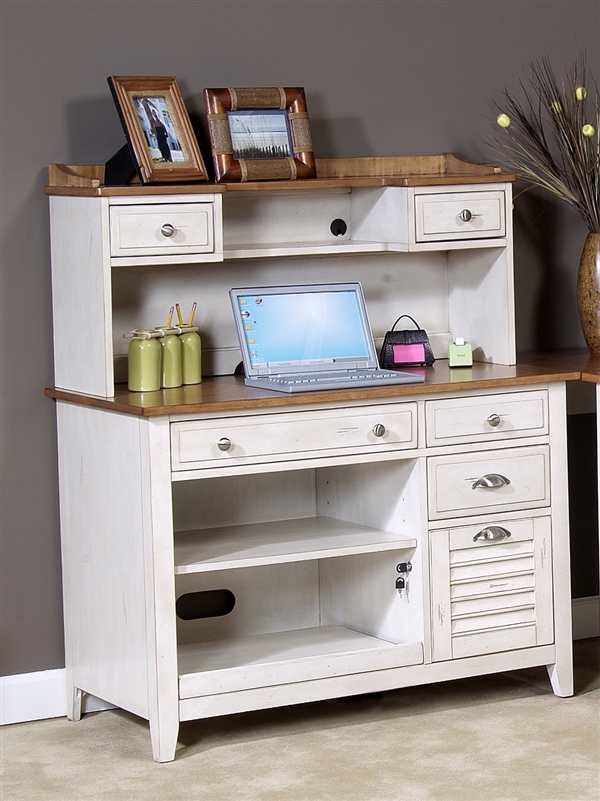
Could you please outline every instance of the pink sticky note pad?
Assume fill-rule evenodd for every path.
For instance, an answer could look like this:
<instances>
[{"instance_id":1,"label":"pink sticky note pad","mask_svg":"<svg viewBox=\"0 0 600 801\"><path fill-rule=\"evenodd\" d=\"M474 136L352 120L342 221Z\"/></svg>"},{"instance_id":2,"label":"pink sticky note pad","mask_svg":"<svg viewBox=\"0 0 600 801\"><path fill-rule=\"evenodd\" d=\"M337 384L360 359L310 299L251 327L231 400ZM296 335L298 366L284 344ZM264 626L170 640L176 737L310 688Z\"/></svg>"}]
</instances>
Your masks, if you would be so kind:
<instances>
[{"instance_id":1,"label":"pink sticky note pad","mask_svg":"<svg viewBox=\"0 0 600 801\"><path fill-rule=\"evenodd\" d=\"M419 363L423 363L425 360L425 353L424 346L421 342L416 344L399 344L393 345L393 353L394 363L398 364Z\"/></svg>"}]
</instances>

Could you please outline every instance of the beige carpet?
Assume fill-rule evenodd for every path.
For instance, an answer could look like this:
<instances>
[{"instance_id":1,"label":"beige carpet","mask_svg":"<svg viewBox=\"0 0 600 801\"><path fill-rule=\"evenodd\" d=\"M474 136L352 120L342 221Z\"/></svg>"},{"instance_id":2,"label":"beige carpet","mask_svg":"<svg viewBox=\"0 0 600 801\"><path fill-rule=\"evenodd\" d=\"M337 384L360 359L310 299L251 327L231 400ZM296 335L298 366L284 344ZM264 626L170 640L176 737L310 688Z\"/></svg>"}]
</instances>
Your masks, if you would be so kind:
<instances>
[{"instance_id":1,"label":"beige carpet","mask_svg":"<svg viewBox=\"0 0 600 801\"><path fill-rule=\"evenodd\" d=\"M147 723L123 712L111 711L87 715L78 724L59 719L6 726L1 732L2 756L1 801L84 801L95 798L116 801L360 801L598 801L600 797L600 691L599 640L575 642L576 696L559 700L551 692L545 669L536 669L415 688L182 724L176 761L162 765L152 762Z\"/></svg>"}]
</instances>

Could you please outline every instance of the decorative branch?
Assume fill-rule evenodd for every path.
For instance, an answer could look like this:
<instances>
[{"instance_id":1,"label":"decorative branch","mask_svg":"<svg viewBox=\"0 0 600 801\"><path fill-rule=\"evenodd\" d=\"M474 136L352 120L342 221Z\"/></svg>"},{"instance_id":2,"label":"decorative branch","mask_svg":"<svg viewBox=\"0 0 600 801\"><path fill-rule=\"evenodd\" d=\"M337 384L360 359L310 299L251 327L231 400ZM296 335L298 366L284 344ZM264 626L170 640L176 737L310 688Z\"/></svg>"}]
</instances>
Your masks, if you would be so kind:
<instances>
[{"instance_id":1,"label":"decorative branch","mask_svg":"<svg viewBox=\"0 0 600 801\"><path fill-rule=\"evenodd\" d=\"M558 79L548 59L530 64L531 73L526 83L520 82L523 100L519 100L505 89L503 105L495 104L498 112L494 141L487 143L496 153L503 165L529 184L542 187L572 205L583 218L590 232L600 233L600 97L595 79L587 74L585 54L581 53L580 60Z\"/></svg>"}]
</instances>

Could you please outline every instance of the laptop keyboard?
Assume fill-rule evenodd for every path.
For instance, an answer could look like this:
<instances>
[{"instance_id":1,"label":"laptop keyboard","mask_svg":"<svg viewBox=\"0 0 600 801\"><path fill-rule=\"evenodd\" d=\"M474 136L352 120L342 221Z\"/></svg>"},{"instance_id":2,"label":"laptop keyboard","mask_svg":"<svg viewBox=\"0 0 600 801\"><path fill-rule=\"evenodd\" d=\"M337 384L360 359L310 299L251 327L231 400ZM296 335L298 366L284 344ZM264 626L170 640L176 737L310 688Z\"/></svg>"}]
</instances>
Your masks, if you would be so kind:
<instances>
[{"instance_id":1,"label":"laptop keyboard","mask_svg":"<svg viewBox=\"0 0 600 801\"><path fill-rule=\"evenodd\" d=\"M300 374L294 376L272 375L245 379L247 385L260 388L291 393L314 390L345 389L356 387L390 386L400 384L424 382L424 375L390 370L367 370L367 371Z\"/></svg>"},{"instance_id":2,"label":"laptop keyboard","mask_svg":"<svg viewBox=\"0 0 600 801\"><path fill-rule=\"evenodd\" d=\"M375 380L376 381L397 380L399 373L392 371L379 370L375 371L365 371L341 374L338 372L311 374L299 374L295 377L268 376L262 379L275 384L295 385L314 384L329 384L337 382L348 382L355 381L359 382Z\"/></svg>"}]
</instances>

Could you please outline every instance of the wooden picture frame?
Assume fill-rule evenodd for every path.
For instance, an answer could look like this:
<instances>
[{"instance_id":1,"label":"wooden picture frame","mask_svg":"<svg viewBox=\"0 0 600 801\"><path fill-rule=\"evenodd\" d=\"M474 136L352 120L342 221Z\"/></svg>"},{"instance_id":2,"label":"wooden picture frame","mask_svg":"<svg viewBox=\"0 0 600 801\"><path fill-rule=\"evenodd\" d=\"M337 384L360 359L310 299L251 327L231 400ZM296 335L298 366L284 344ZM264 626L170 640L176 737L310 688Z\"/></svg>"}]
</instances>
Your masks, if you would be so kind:
<instances>
[{"instance_id":1,"label":"wooden picture frame","mask_svg":"<svg viewBox=\"0 0 600 801\"><path fill-rule=\"evenodd\" d=\"M124 129L131 154L141 183L187 182L208 180L208 174L192 128L188 114L175 78L154 76L109 76L108 81Z\"/></svg>"},{"instance_id":2,"label":"wooden picture frame","mask_svg":"<svg viewBox=\"0 0 600 801\"><path fill-rule=\"evenodd\" d=\"M251 181L307 179L317 177L304 88L264 87L260 88L221 88L205 89L204 94L216 181L244 182Z\"/></svg>"}]
</instances>

